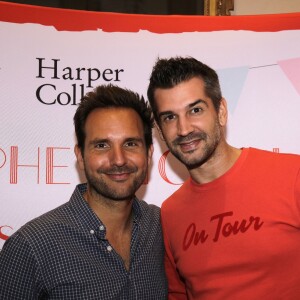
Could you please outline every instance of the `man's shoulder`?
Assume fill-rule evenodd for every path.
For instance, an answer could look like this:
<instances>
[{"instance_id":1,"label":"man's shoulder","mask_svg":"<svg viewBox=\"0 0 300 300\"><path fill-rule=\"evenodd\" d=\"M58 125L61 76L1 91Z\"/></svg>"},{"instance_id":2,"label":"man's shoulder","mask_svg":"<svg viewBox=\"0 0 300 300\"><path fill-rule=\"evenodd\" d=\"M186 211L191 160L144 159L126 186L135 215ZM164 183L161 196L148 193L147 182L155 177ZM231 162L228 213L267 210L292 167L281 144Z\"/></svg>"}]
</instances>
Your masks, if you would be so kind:
<instances>
[{"instance_id":1,"label":"man's shoulder","mask_svg":"<svg viewBox=\"0 0 300 300\"><path fill-rule=\"evenodd\" d=\"M250 157L254 159L260 160L265 164L269 162L273 164L278 163L276 164L289 165L296 165L300 166L300 156L299 154L291 153L281 153L277 151L270 151L261 149L253 148L249 148Z\"/></svg>"},{"instance_id":2,"label":"man's shoulder","mask_svg":"<svg viewBox=\"0 0 300 300\"><path fill-rule=\"evenodd\" d=\"M142 213L143 214L154 215L152 216L160 215L160 207L154 204L148 203L146 201L142 200L137 200L138 203Z\"/></svg>"},{"instance_id":3,"label":"man's shoulder","mask_svg":"<svg viewBox=\"0 0 300 300\"><path fill-rule=\"evenodd\" d=\"M180 209L180 203L185 202L185 200L187 197L187 192L190 191L191 187L191 178L188 178L179 188L163 201L162 205L161 210L166 210L166 209L170 210L175 209Z\"/></svg>"},{"instance_id":4,"label":"man's shoulder","mask_svg":"<svg viewBox=\"0 0 300 300\"><path fill-rule=\"evenodd\" d=\"M35 239L43 238L45 236L51 236L51 232L56 228L61 227L68 223L70 219L70 211L68 203L64 203L56 208L41 215L29 221L19 229L16 233L20 234L29 241Z\"/></svg>"},{"instance_id":5,"label":"man's shoulder","mask_svg":"<svg viewBox=\"0 0 300 300\"><path fill-rule=\"evenodd\" d=\"M160 207L154 204L150 204L146 202L143 200L137 200L139 206L140 212L140 216L139 221L140 219L140 225L141 223L143 227L144 226L152 228L159 228L160 226Z\"/></svg>"},{"instance_id":6,"label":"man's shoulder","mask_svg":"<svg viewBox=\"0 0 300 300\"><path fill-rule=\"evenodd\" d=\"M24 225L18 230L22 235L30 237L31 236L47 234L51 234L52 232L56 232L56 230L63 230L63 228L72 226L72 227L78 223L78 215L82 208L79 204L80 204L80 200L78 199L80 194L80 190L86 186L83 184L77 186L72 195L70 200L51 210L35 218L28 222Z\"/></svg>"},{"instance_id":7,"label":"man's shoulder","mask_svg":"<svg viewBox=\"0 0 300 300\"><path fill-rule=\"evenodd\" d=\"M282 153L252 148L250 148L247 157L246 162L243 167L244 173L239 177L243 176L244 180L249 180L245 178L251 177L260 178L261 182L265 182L267 180L271 180L280 182L284 182L288 184L292 183L299 177L300 171L300 155L291 153Z\"/></svg>"}]
</instances>

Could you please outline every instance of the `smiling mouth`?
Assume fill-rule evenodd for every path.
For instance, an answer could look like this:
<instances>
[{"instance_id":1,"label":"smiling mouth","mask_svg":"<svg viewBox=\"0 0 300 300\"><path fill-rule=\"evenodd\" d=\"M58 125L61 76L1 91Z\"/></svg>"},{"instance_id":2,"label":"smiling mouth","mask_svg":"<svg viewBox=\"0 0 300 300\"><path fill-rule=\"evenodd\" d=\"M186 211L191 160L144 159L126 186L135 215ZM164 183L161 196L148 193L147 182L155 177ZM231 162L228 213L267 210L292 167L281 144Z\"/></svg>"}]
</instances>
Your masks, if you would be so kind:
<instances>
[{"instance_id":1,"label":"smiling mouth","mask_svg":"<svg viewBox=\"0 0 300 300\"><path fill-rule=\"evenodd\" d=\"M131 173L106 173L106 174L111 180L116 181L122 182L127 180L129 178L130 174Z\"/></svg>"},{"instance_id":2,"label":"smiling mouth","mask_svg":"<svg viewBox=\"0 0 300 300\"><path fill-rule=\"evenodd\" d=\"M192 151L196 149L198 145L201 141L200 139L196 139L198 140L194 140L186 142L180 143L178 144L182 152L188 152Z\"/></svg>"}]
</instances>

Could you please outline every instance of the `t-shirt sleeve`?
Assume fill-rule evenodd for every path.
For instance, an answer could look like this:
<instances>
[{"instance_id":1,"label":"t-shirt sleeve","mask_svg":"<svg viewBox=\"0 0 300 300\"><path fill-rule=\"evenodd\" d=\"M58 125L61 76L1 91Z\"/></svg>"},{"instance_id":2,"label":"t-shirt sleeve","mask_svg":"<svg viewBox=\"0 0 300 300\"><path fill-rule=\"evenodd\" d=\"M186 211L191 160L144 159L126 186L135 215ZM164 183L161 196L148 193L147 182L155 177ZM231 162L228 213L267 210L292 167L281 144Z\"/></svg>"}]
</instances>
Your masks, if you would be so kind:
<instances>
[{"instance_id":1,"label":"t-shirt sleeve","mask_svg":"<svg viewBox=\"0 0 300 300\"><path fill-rule=\"evenodd\" d=\"M31 247L20 233L17 232L6 241L0 253L0 299L4 300L19 299L38 299L37 292L38 270L36 261Z\"/></svg>"}]
</instances>

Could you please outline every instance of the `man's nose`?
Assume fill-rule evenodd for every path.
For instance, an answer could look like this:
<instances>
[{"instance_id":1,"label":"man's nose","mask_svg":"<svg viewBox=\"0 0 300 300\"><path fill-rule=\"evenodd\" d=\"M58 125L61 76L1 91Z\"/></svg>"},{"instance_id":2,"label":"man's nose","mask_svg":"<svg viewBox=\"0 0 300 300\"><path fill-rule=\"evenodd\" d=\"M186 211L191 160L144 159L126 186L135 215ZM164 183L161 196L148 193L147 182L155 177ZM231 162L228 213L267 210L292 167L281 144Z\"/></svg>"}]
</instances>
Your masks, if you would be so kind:
<instances>
[{"instance_id":1,"label":"man's nose","mask_svg":"<svg viewBox=\"0 0 300 300\"><path fill-rule=\"evenodd\" d=\"M111 163L115 165L120 166L124 165L126 163L126 159L125 150L120 146L116 146L112 148L111 155L110 159Z\"/></svg>"},{"instance_id":2,"label":"man's nose","mask_svg":"<svg viewBox=\"0 0 300 300\"><path fill-rule=\"evenodd\" d=\"M192 132L193 131L193 127L191 123L186 116L182 116L178 118L177 127L177 132L178 136L186 136Z\"/></svg>"}]
</instances>

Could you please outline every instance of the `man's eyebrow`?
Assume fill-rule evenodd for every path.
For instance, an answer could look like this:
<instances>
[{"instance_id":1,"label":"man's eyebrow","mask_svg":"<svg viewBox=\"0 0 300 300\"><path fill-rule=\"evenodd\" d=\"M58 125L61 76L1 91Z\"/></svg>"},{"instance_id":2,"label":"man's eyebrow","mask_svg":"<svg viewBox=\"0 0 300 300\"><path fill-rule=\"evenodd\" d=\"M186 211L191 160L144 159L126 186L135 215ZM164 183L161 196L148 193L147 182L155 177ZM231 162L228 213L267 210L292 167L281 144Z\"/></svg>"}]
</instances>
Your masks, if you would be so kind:
<instances>
[{"instance_id":1,"label":"man's eyebrow","mask_svg":"<svg viewBox=\"0 0 300 300\"><path fill-rule=\"evenodd\" d=\"M169 115L174 113L171 111L165 111L158 114L159 119L160 118L165 115Z\"/></svg>"},{"instance_id":2,"label":"man's eyebrow","mask_svg":"<svg viewBox=\"0 0 300 300\"><path fill-rule=\"evenodd\" d=\"M95 145L99 143L107 143L109 140L105 138L101 139L103 138L96 138L92 140L88 143L91 145Z\"/></svg>"},{"instance_id":3,"label":"man's eyebrow","mask_svg":"<svg viewBox=\"0 0 300 300\"><path fill-rule=\"evenodd\" d=\"M197 100L187 105L188 110L189 109L195 106L200 103L202 103L206 106L208 107L207 101L206 101L202 99L197 99ZM164 111L158 114L158 116L159 118L165 115L169 115L175 113L172 111Z\"/></svg>"},{"instance_id":4,"label":"man's eyebrow","mask_svg":"<svg viewBox=\"0 0 300 300\"><path fill-rule=\"evenodd\" d=\"M136 137L132 136L134 137L129 137L124 140L124 142L143 142L144 141L143 138L138 136Z\"/></svg>"},{"instance_id":5,"label":"man's eyebrow","mask_svg":"<svg viewBox=\"0 0 300 300\"><path fill-rule=\"evenodd\" d=\"M189 104L187 107L187 108L191 108L195 106L200 103L202 103L206 105L208 107L207 101L206 101L202 99L199 99L195 101L194 102Z\"/></svg>"},{"instance_id":6,"label":"man's eyebrow","mask_svg":"<svg viewBox=\"0 0 300 300\"><path fill-rule=\"evenodd\" d=\"M102 138L95 138L95 139L90 141L89 144L91 145L95 145L99 143L109 143L110 141L110 140L106 138L100 139ZM124 139L124 143L127 142L132 142L130 141L137 142L143 142L143 138L142 138L138 136L131 136L133 137L128 137Z\"/></svg>"}]
</instances>

